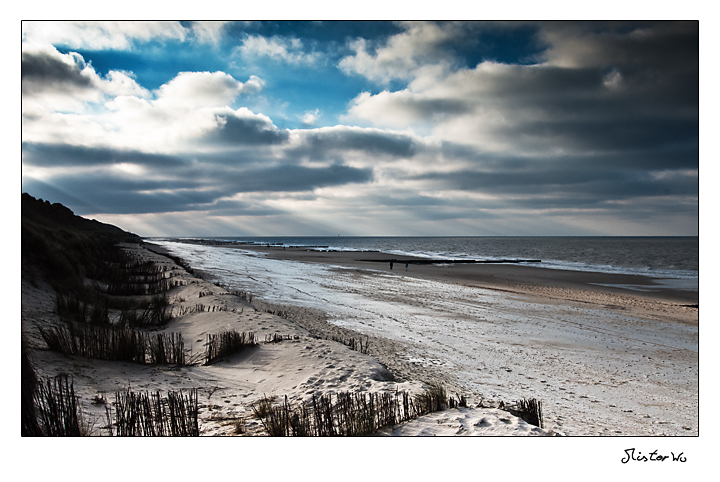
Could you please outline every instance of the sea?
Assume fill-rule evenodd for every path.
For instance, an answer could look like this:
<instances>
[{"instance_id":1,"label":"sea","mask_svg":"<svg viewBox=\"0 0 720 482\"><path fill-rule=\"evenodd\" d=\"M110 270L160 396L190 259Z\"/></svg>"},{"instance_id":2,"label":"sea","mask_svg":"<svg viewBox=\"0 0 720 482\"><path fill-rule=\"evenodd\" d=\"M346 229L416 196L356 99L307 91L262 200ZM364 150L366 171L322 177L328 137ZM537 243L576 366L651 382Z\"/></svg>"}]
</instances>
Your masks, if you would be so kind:
<instances>
[{"instance_id":1,"label":"sea","mask_svg":"<svg viewBox=\"0 0 720 482\"><path fill-rule=\"evenodd\" d=\"M375 251L395 255L405 255L442 260L485 260L524 259L541 260L532 266L557 269L624 274L635 274L663 278L689 280L687 286L692 286L692 279L697 282L699 271L699 237L581 237L553 236L533 237L344 237L244 237L226 236L198 238L216 241L244 244L303 247L320 250L353 251Z\"/></svg>"}]
</instances>

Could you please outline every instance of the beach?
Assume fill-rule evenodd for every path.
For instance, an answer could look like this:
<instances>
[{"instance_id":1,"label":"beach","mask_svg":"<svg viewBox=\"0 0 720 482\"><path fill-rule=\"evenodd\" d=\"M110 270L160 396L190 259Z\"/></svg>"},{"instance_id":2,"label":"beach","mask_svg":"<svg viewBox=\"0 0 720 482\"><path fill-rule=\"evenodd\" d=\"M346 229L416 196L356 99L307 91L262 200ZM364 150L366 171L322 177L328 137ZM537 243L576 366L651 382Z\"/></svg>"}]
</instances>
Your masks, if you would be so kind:
<instances>
[{"instance_id":1,"label":"beach","mask_svg":"<svg viewBox=\"0 0 720 482\"><path fill-rule=\"evenodd\" d=\"M295 248L243 245L241 249L265 253L272 259L317 263L363 269L389 270L389 262L394 261L394 272L407 276L461 285L560 300L594 304L604 306L616 306L642 316L649 316L656 320L698 326L698 291L675 289L673 281L648 276L565 270L532 267L532 263L505 264L501 263L449 263L427 264L427 259L408 256L398 256L377 252L326 251L299 247ZM408 261L408 270L404 267Z\"/></svg>"},{"instance_id":2,"label":"beach","mask_svg":"<svg viewBox=\"0 0 720 482\"><path fill-rule=\"evenodd\" d=\"M327 313L330 326L344 328L370 337L372 355L401 379L440 379L453 389L471 392L476 400L510 400L533 397L543 400L547 429L572 435L697 435L698 426L698 292L678 290L650 277L546 269L514 264L413 264L413 258L366 252L336 252L272 246L223 247L167 243L185 254L196 249L198 266L234 289L245 289L274 304L302 306Z\"/></svg>"},{"instance_id":3,"label":"beach","mask_svg":"<svg viewBox=\"0 0 720 482\"><path fill-rule=\"evenodd\" d=\"M263 423L253 411L265 399L276 405L286 402L294 406L312 397L342 393L399 393L419 394L433 382L442 382L442 378L431 369L418 369L404 376L393 373L373 355L352 349L344 342L359 334L328 324L322 311L284 305L279 316L279 307L256 299L252 301L189 272L164 255L165 250L153 245L126 244L122 248L164 269L178 285L165 293L174 316L166 326L152 329L153 333L182 334L188 358L200 361L183 366L160 364L142 364L79 357L48 350L38 328L57 324L60 320L54 309L54 291L42 281L22 279L22 333L38 378L44 380L63 373L71 378L88 435L108 435L106 409L115 410L115 395L130 390L136 393L162 393L198 390L200 436L268 435ZM551 435L555 433L529 424L492 404L479 410L476 404L444 411L441 421L430 415L432 430L418 429L424 435ZM256 335L257 345L209 364L201 363L208 336L229 330ZM397 433L391 428L381 433L388 435L410 435L408 424L428 424L427 418L421 418L398 427ZM400 345L389 340L372 339L373 349L388 352ZM271 341L275 334L279 341Z\"/></svg>"},{"instance_id":4,"label":"beach","mask_svg":"<svg viewBox=\"0 0 720 482\"><path fill-rule=\"evenodd\" d=\"M94 434L103 436L106 402L112 404L115 391L144 391L199 390L201 435L264 435L263 423L253 416L253 406L266 397L278 402L299 403L313 396L349 392L419 393L430 384L442 384L450 395L467 397L468 407L447 410L380 431L378 435L698 435L698 293L673 289L651 278L545 269L513 264L427 264L416 258L364 252L336 252L264 246L221 247L170 241L125 245L125 249L166 269L179 284L166 293L174 317L160 332L182 334L189 353L202 353L208 335L231 329L257 335L258 346L210 365L174 367L86 359L48 351L36 328L59 321L53 309L53 292L45 285L22 280L23 333L41 379L63 373L71 376ZM542 401L545 424L543 430L497 408L502 404L533 398ZM179 256L191 264L190 273L165 255ZM346 345L351 338L366 344L366 353ZM281 335L283 342L263 342L273 334Z\"/></svg>"}]
</instances>

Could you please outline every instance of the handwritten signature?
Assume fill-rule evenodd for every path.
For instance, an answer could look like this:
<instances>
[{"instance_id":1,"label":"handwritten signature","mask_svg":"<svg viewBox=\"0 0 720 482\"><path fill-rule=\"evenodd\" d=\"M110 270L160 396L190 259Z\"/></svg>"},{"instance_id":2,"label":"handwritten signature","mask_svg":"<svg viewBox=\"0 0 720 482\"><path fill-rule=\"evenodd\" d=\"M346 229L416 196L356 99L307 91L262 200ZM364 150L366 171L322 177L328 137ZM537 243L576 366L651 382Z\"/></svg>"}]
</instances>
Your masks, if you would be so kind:
<instances>
[{"instance_id":1,"label":"handwritten signature","mask_svg":"<svg viewBox=\"0 0 720 482\"><path fill-rule=\"evenodd\" d=\"M639 450L636 455L635 448L631 448L624 451L626 455L622 458L621 462L625 464L631 461L645 462L650 461L663 461L670 460L674 462L687 462L683 452L681 452L676 456L673 451L669 453L672 455L666 455L658 454L658 450L655 450L647 455L643 455Z\"/></svg>"}]
</instances>

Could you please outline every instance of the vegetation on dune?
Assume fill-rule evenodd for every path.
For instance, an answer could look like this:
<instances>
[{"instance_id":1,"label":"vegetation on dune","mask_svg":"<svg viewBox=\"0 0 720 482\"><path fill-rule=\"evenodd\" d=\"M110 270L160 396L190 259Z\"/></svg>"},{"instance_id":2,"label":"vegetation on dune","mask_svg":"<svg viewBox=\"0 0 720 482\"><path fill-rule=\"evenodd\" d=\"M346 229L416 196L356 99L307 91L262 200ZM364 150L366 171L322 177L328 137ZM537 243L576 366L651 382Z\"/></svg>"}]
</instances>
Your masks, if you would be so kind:
<instances>
[{"instance_id":1,"label":"vegetation on dune","mask_svg":"<svg viewBox=\"0 0 720 482\"><path fill-rule=\"evenodd\" d=\"M49 327L38 327L41 335L50 350L58 352L87 358L129 362L143 364L170 364L182 366L188 365L190 361L187 356L182 336L176 333L157 333L153 334L129 327L106 327L81 324L68 323Z\"/></svg>"},{"instance_id":2,"label":"vegetation on dune","mask_svg":"<svg viewBox=\"0 0 720 482\"><path fill-rule=\"evenodd\" d=\"M138 258L118 244L123 243L141 243L140 237L113 226L76 216L63 205L50 203L23 193L21 222L22 246L21 252L23 275L35 284L40 279L46 280L56 292L55 311L62 317L75 321L106 325L110 323L109 309L123 309L122 322L133 326L146 325L162 325L168 322L171 316L167 308L168 304L163 294L171 288L182 284L173 278L170 266L158 266L150 260Z\"/></svg>"},{"instance_id":3,"label":"vegetation on dune","mask_svg":"<svg viewBox=\"0 0 720 482\"><path fill-rule=\"evenodd\" d=\"M151 331L169 323L174 314L166 295L167 291L182 284L175 278L172 268L144 259L121 247L120 243L141 243L140 238L119 228L77 216L60 204L52 204L24 193L22 197L22 275L35 284L42 278L55 289L54 311L62 319L60 324L37 327L49 349L71 355L104 360L116 360L144 364L194 365L200 362L208 365L259 344L255 334L230 330L208 335L204 351L195 355L186 348L181 334ZM449 396L443 386L431 385L423 392L412 397L406 392L385 393L349 392L314 396L309 400L291 406L286 396L283 403L274 406L275 398L263 398L251 408L269 435L320 436L355 436L371 434L381 428L395 425L442 409L467 406L466 398ZM193 388L188 393L169 391L164 397L159 391L136 393L128 389L115 394L114 408L102 397L96 396L93 403L106 405L107 429L111 435L130 436L199 436L198 409L198 388ZM90 426L84 421L72 378L62 374L45 380L39 380L23 342L21 370L21 428L23 436L77 436L90 434ZM533 424L542 427L542 409L540 401L524 399L505 409ZM336 341L364 354L368 354L369 338L353 338L352 333L340 332L322 338ZM300 323L294 311L256 301L255 308ZM179 308L179 317L194 312L226 311L228 307L199 304ZM265 344L299 339L297 335L275 334L265 336ZM167 256L187 271L197 276L183 259ZM244 300L253 304L252 293L236 292ZM200 291L199 297L214 296L213 292ZM245 432L240 423L235 431Z\"/></svg>"},{"instance_id":4,"label":"vegetation on dune","mask_svg":"<svg viewBox=\"0 0 720 482\"><path fill-rule=\"evenodd\" d=\"M234 330L229 330L216 334L208 334L206 346L205 365L209 365L224 357L237 353L249 347L256 346L257 342L254 333L239 333Z\"/></svg>"},{"instance_id":5,"label":"vegetation on dune","mask_svg":"<svg viewBox=\"0 0 720 482\"><path fill-rule=\"evenodd\" d=\"M335 395L334 400L332 394L317 396L313 394L310 400L291 405L286 396L283 403L276 406L272 406L273 399L264 398L252 407L256 417L260 419L266 432L272 436L359 436L372 434L384 427L393 426L416 418L423 415L449 408L466 407L466 400L462 395L456 398L447 395L444 387L435 384L429 386L424 392L413 397L406 392L397 391L393 393L342 392Z\"/></svg>"},{"instance_id":6,"label":"vegetation on dune","mask_svg":"<svg viewBox=\"0 0 720 482\"><path fill-rule=\"evenodd\" d=\"M199 436L198 410L198 389L192 389L187 393L171 391L163 397L159 391L153 393L145 392L136 393L129 389L122 392L116 392L114 410L106 405L107 427L111 435L124 436Z\"/></svg>"},{"instance_id":7,"label":"vegetation on dune","mask_svg":"<svg viewBox=\"0 0 720 482\"><path fill-rule=\"evenodd\" d=\"M44 381L39 380L29 356L25 343L23 342L21 352L21 436L80 436L89 434L89 425L85 422L80 410L78 398L75 394L73 381L65 375L60 375Z\"/></svg>"},{"instance_id":8,"label":"vegetation on dune","mask_svg":"<svg viewBox=\"0 0 720 482\"><path fill-rule=\"evenodd\" d=\"M72 211L58 203L53 204L23 193L21 208L21 259L24 273L33 279L40 277L48 280L56 291L61 292L83 291L85 277L92 273L108 259L112 259L116 244L122 242L140 242L140 238L117 227L76 216Z\"/></svg>"}]
</instances>

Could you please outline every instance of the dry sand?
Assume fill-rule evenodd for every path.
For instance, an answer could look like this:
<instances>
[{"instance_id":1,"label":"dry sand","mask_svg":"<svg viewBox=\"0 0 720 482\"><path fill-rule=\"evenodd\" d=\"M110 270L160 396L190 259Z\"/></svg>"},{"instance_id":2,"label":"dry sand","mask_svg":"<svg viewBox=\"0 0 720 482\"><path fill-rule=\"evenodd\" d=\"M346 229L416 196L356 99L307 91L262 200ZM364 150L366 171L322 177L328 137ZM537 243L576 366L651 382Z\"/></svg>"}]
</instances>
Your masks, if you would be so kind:
<instances>
[{"instance_id":1,"label":"dry sand","mask_svg":"<svg viewBox=\"0 0 720 482\"><path fill-rule=\"evenodd\" d=\"M49 286L22 281L22 331L31 348L31 359L41 379L61 374L71 375L87 421L93 424L93 434L105 435L105 405L92 402L99 395L111 403L115 392L130 388L134 391L163 391L199 388L201 435L262 435L261 423L252 415L251 404L266 396L281 401L286 395L291 403L316 394L350 391L406 391L417 394L425 386L422 382L441 378L431 370L405 362L398 363L401 373L392 373L375 358L352 350L341 343L321 338L334 335L353 335L349 331L327 324L319 311L287 306L289 320L264 312L267 305L259 303L254 306L224 289L191 275L160 254L130 245L129 249L137 249L144 258L172 267L176 278L188 284L171 289L167 294L176 315L184 307L192 312L174 318L163 330L182 334L186 344L195 353L202 353L207 334L233 329L239 332L254 332L261 341L268 334L288 335L293 339L275 343L265 343L210 366L175 367L143 365L87 359L47 351L36 326L59 322L53 311L53 293ZM546 435L550 433L527 424L506 412L475 408L448 411L440 418L420 419L417 428L405 427L394 433L390 430L383 433L398 435L423 434L450 435ZM398 343L390 340L373 339L374 349L386 354L399 350ZM200 303L209 311L196 311Z\"/></svg>"}]
</instances>

